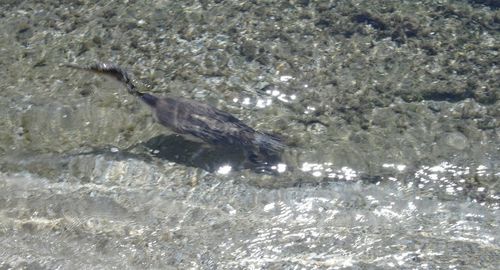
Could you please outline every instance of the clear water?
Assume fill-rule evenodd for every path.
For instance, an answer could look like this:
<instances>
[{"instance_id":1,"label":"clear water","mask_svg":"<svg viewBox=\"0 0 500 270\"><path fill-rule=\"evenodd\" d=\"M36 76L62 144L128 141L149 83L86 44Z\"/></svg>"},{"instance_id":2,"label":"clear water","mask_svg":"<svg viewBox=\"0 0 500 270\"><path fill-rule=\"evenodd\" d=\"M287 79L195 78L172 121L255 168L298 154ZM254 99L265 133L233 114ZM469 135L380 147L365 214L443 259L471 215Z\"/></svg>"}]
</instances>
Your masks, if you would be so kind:
<instances>
[{"instance_id":1,"label":"clear water","mask_svg":"<svg viewBox=\"0 0 500 270\"><path fill-rule=\"evenodd\" d=\"M499 269L500 256L499 127L498 76L498 8L493 1L458 1L450 2L418 1L343 1L237 2L175 1L77 2L60 3L56 1L10 3L1 3L0 110L0 269L442 269ZM238 168L245 157L228 149L213 149L177 136L154 122L150 111L116 84L100 77L68 70L58 64L69 62L85 64L97 61L112 61L127 67L143 90L159 95L175 95L206 102L235 115L256 129L282 134L289 142L276 176Z\"/></svg>"}]
</instances>

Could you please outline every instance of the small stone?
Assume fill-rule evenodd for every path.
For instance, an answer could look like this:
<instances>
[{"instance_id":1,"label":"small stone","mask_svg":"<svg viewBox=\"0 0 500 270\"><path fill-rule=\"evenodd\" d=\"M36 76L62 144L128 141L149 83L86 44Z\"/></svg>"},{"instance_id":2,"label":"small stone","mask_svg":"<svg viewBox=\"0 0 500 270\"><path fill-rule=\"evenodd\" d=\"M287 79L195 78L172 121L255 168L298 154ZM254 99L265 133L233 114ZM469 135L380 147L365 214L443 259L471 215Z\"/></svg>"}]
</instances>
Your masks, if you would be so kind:
<instances>
[{"instance_id":1,"label":"small stone","mask_svg":"<svg viewBox=\"0 0 500 270\"><path fill-rule=\"evenodd\" d=\"M464 150L468 145L468 141L467 137L463 134L459 132L453 132L445 135L445 143L449 146L455 149L460 150Z\"/></svg>"},{"instance_id":2,"label":"small stone","mask_svg":"<svg viewBox=\"0 0 500 270\"><path fill-rule=\"evenodd\" d=\"M307 131L316 134L324 134L327 130L326 126L321 123L313 123L307 126Z\"/></svg>"}]
</instances>

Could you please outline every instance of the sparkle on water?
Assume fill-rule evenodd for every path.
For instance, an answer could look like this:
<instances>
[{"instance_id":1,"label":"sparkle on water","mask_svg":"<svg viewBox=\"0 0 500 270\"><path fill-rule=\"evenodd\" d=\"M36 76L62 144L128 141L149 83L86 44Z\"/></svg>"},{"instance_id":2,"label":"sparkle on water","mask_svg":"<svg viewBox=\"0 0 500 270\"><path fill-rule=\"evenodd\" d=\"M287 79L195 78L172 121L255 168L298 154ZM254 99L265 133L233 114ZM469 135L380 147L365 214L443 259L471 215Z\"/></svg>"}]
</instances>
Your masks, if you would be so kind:
<instances>
[{"instance_id":1,"label":"sparkle on water","mask_svg":"<svg viewBox=\"0 0 500 270\"><path fill-rule=\"evenodd\" d=\"M459 206L460 212L453 201L441 201L421 196L415 192L413 185L406 185L400 180L385 182L384 187L377 185L356 185L344 186L340 189L314 189L305 191L306 194L287 197L284 190L278 198L285 197L262 205L261 214L266 225L255 228L256 236L245 241L246 248L233 250L232 254L238 259L236 265L246 267L263 267L269 263L295 263L307 268L327 267L342 268L365 263L391 267L415 266L415 258L425 264L451 255L449 249L443 250L440 245L417 246L408 243L424 241L429 238L450 239L457 242L444 241L453 246L462 243L476 243L482 246L496 247L496 229L485 226L483 221L494 219L481 205L468 203ZM461 176L468 172L470 168L464 168L445 162L434 166L425 166L418 170L416 175L425 182L432 174L434 179L445 181L452 175ZM332 163L304 163L301 169L306 172L325 172ZM357 172L344 166L337 174L342 175L348 180L356 178ZM400 164L386 164L384 167L400 172L405 170L407 166ZM302 252L300 256L285 255L296 249L306 249L310 252ZM381 232L387 235L385 241L380 239ZM459 269L458 265L449 265L449 269ZM350 254L344 254L343 250L351 250ZM487 169L480 165L478 169Z\"/></svg>"},{"instance_id":2,"label":"sparkle on water","mask_svg":"<svg viewBox=\"0 0 500 270\"><path fill-rule=\"evenodd\" d=\"M494 265L499 253L499 194L495 186L476 181L498 177L500 173L491 164L462 166L449 162L417 167L401 162L385 163L383 169L395 174L375 184L368 184L359 178L364 172L323 160L299 160L298 167L306 176L335 179L319 185L276 188L258 187L216 176L172 162L149 162L134 158L110 158L105 155L69 157L62 164L57 163L58 154L31 164L33 157L25 158L19 165L21 173L0 173L0 201L4 202L0 210L1 268L24 268L90 268L269 269L343 269L347 268L398 269L475 269ZM231 100L239 106L259 110L299 101L304 114L312 115L321 107L300 95L305 91L320 91L313 88L322 81L315 81L313 85L303 84L303 89L295 91L297 85L286 87L290 83L302 83L285 69L269 77L260 76L258 81L274 84L265 94L244 91ZM218 48L206 42L210 38L224 47L232 45L230 35L205 32L198 36L195 25L175 34L182 55L204 57L217 51L206 52L206 48ZM319 67L332 56L342 56L339 45L343 40L325 44L314 40L310 44ZM189 23L219 21L218 9L209 9L214 16L206 16L200 12L212 4L194 2L182 15ZM155 40L138 44L142 48L163 51L162 42L172 43L164 26ZM154 25L154 18L134 8L136 26L129 29L133 31ZM216 168L216 175L228 175L250 179L267 179L260 176L240 174L228 163ZM36 106L28 90L15 93L27 93L8 106L23 106L22 112ZM13 45L29 44L40 39L35 25L28 21L30 40L17 36ZM277 18L271 16L264 22L274 30L294 33L294 25L285 30L277 21L286 21L287 17ZM381 53L390 53L393 48L404 50L404 46L395 46L390 37L379 42L388 46L379 51L376 44L368 44ZM335 80L341 84L351 80L354 89L360 89L359 78L339 73ZM279 37L275 47L257 42L257 46L280 54L291 46L280 48ZM270 168L279 173L287 172L287 164L279 163ZM167 1L157 1L153 11L160 15ZM225 76L216 76L209 79L212 86L222 83ZM237 73L242 70L230 58L227 65ZM324 47L337 51L320 60ZM374 28L368 23L362 23L364 31L372 35ZM251 12L238 14L235 23L242 22ZM81 125L90 129L94 123L83 117ZM493 45L494 40L487 30L480 33ZM452 143L462 144L463 136L451 136ZM36 129L19 129L18 133L37 133ZM8 170L10 159L6 157L0 165ZM100 14L99 4L91 7L92 14ZM21 67L22 80L29 80L33 75L24 73ZM33 13L19 9L14 13L24 16ZM71 36L58 31L48 37ZM59 109L61 117L67 120L74 119ZM187 178L193 179L193 187L181 181ZM357 64L355 55L348 55L348 61ZM266 29L250 24L250 31ZM60 86L68 84L65 79L56 81ZM353 35L353 44L359 36L370 39L365 35ZM455 24L459 22L457 18L445 18ZM299 24L300 30L306 31L307 24ZM341 71L346 70L333 63L332 67ZM453 109L457 115L467 108ZM123 104L137 102L129 97ZM115 99L123 96L122 91L115 93ZM111 147L110 152L120 152L119 148ZM63 265L67 260L78 266ZM362 54L362 48L356 48L355 54ZM99 37L99 28L91 34ZM303 38L306 45L311 34ZM117 16L126 14L116 9ZM475 28L482 28L480 19ZM70 49L67 56L75 58ZM244 63L245 69L254 63ZM75 29L74 33L88 32Z\"/></svg>"},{"instance_id":3,"label":"sparkle on water","mask_svg":"<svg viewBox=\"0 0 500 270\"><path fill-rule=\"evenodd\" d=\"M232 171L232 166L228 165L222 165L224 166L220 166L217 171L218 175L219 174L225 175Z\"/></svg>"},{"instance_id":4,"label":"sparkle on water","mask_svg":"<svg viewBox=\"0 0 500 270\"><path fill-rule=\"evenodd\" d=\"M234 97L232 100L233 103L239 103L245 107L255 107L261 109L263 109L273 105L273 100L276 99L284 103L289 103L295 101L297 98L297 94L288 94L284 93L278 89L274 89L270 90L266 90L267 97L262 98L246 97ZM291 76L280 76L278 81L286 83L294 78ZM308 106L305 114L313 112L315 108L311 106ZM304 88L306 88L309 86L305 83Z\"/></svg>"},{"instance_id":5,"label":"sparkle on water","mask_svg":"<svg viewBox=\"0 0 500 270\"><path fill-rule=\"evenodd\" d=\"M301 167L301 171L311 173L312 176L316 177L320 177L325 176L328 178L334 178L343 180L347 180L347 181L356 179L359 173L351 168L345 166L336 170L332 168L334 164L330 162L320 163L316 163L304 162Z\"/></svg>"},{"instance_id":6,"label":"sparkle on water","mask_svg":"<svg viewBox=\"0 0 500 270\"><path fill-rule=\"evenodd\" d=\"M387 164L383 164L382 167L387 168L397 169L399 171L404 171L406 167L406 165L400 164L393 164L385 163Z\"/></svg>"},{"instance_id":7,"label":"sparkle on water","mask_svg":"<svg viewBox=\"0 0 500 270\"><path fill-rule=\"evenodd\" d=\"M282 173L286 171L287 167L287 165L282 163L280 163L278 164L271 167L271 168L275 170L280 173Z\"/></svg>"},{"instance_id":8,"label":"sparkle on water","mask_svg":"<svg viewBox=\"0 0 500 270\"><path fill-rule=\"evenodd\" d=\"M289 76L285 75L280 77L280 81L285 82L287 82L295 78L291 77L293 76Z\"/></svg>"},{"instance_id":9,"label":"sparkle on water","mask_svg":"<svg viewBox=\"0 0 500 270\"><path fill-rule=\"evenodd\" d=\"M498 203L488 203L462 197L468 186L466 178L473 172L480 176L499 175L483 164L476 168L462 167L449 162L443 162L433 166L423 166L411 172L406 164L386 163L382 167L390 171L409 174L411 179L391 177L374 185L364 185L359 179L362 172L346 166L338 168L333 162L315 161L300 162L299 170L314 177L322 177L346 181L333 181L325 186L275 189L255 189L242 184L233 185L230 181L223 181L213 185L202 183L202 187L194 187L188 192L165 188L161 190L152 204L146 204L136 207L158 221L159 225L147 224L142 227L132 228L126 236L132 239L156 238L155 230L166 231L176 236L170 241L158 241L149 244L158 251L173 245L171 241L185 241L195 254L208 254L212 259L230 267L250 269L262 269L272 265L297 265L306 269L325 269L346 268L365 264L396 268L434 265L443 258L453 258L454 254L450 250L462 250L465 244L470 251L469 260L481 255L482 249L498 249L498 228L492 226L498 219L495 214L499 209ZM131 187L144 185L138 177L122 177L126 175L140 175L147 179L157 179L149 175L154 169L154 165L136 160L106 161L103 156L94 160L97 165L93 173L96 180L94 184L109 192L122 186L128 186L119 192L127 202L127 195L133 201L135 192ZM8 177L1 184L20 194L25 194L24 186L31 190L55 190L64 193L71 185L30 180L28 176ZM233 102L259 108L281 97L290 102L298 97L294 94L288 96L278 90L273 90L268 97L253 99L249 97L234 98ZM498 201L500 197L485 186L479 186L473 191L482 195L483 200ZM227 163L216 169L216 174L227 175L233 172L233 167ZM282 173L288 169L284 162L270 167L277 172ZM175 205L174 210L157 210L156 205ZM200 229L208 226L213 233L200 235ZM116 248L118 255L128 254L124 243L125 249ZM114 213L117 220L128 221L118 213ZM460 265L449 264L449 269L459 269ZM85 230L86 226L74 226L74 230ZM169 185L170 180L155 180L164 182L160 185ZM32 217L29 222L40 222L38 217ZM211 247L209 251L202 249L208 242ZM100 197L98 188L91 196ZM114 228L111 223L102 229ZM308 111L314 111L314 107L307 106ZM111 148L111 152L118 152L118 148ZM63 220L74 220L71 215ZM198 262L193 262L193 267L198 268ZM435 199L445 195L446 200ZM451 247L443 250L443 244ZM155 196L153 191L148 196Z\"/></svg>"}]
</instances>

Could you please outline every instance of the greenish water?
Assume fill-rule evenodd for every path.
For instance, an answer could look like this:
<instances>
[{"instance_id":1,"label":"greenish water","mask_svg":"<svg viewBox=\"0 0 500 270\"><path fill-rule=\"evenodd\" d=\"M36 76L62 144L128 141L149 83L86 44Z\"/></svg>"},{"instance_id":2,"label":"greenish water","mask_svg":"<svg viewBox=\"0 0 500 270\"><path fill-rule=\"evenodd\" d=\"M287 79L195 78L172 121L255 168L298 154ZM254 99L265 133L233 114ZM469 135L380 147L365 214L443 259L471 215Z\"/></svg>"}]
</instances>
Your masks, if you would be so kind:
<instances>
[{"instance_id":1,"label":"greenish water","mask_svg":"<svg viewBox=\"0 0 500 270\"><path fill-rule=\"evenodd\" d=\"M76 1L4 2L0 6L0 97L0 269L147 269L391 269L497 269L500 260L499 237L500 84L498 63L500 40L498 7L494 1L154 1L126 1L121 3ZM289 142L276 176L237 168L244 162L242 154L230 149L213 149L177 136L155 122L148 108L126 92L122 86L101 77L63 68L60 63L90 64L98 61L115 62L127 68L143 92L196 99L229 112L258 130L280 134Z\"/></svg>"}]
</instances>

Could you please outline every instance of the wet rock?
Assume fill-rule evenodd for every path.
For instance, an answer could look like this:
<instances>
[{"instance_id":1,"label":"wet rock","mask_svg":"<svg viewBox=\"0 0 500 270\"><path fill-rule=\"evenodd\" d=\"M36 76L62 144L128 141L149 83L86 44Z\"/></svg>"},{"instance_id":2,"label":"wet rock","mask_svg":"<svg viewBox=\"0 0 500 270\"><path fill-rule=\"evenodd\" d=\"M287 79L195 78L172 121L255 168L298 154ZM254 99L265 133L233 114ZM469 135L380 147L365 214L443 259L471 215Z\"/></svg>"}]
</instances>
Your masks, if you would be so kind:
<instances>
[{"instance_id":1,"label":"wet rock","mask_svg":"<svg viewBox=\"0 0 500 270\"><path fill-rule=\"evenodd\" d=\"M457 150L463 150L467 148L468 146L468 141L467 137L463 134L459 132L453 132L445 134L443 140L446 145L453 148Z\"/></svg>"}]
</instances>

